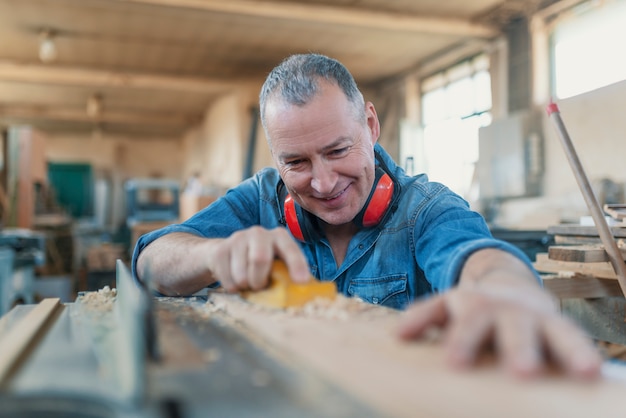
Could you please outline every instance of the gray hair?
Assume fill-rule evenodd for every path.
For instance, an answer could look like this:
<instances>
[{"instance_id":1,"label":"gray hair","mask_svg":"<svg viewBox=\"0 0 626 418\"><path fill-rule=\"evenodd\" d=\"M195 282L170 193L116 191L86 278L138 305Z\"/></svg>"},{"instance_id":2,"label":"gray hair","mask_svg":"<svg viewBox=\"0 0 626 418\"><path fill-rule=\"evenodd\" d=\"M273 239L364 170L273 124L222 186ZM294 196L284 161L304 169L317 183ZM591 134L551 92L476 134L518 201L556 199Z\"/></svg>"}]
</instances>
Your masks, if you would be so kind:
<instances>
[{"instance_id":1,"label":"gray hair","mask_svg":"<svg viewBox=\"0 0 626 418\"><path fill-rule=\"evenodd\" d=\"M310 53L294 55L287 58L270 72L261 89L259 100L260 106L260 114L263 127L267 130L265 115L265 110L268 100L277 94L287 103L294 105L304 106L319 93L319 79L324 79L339 86L354 107L357 120L365 120L364 99L353 77L346 67L338 61L323 55Z\"/></svg>"}]
</instances>

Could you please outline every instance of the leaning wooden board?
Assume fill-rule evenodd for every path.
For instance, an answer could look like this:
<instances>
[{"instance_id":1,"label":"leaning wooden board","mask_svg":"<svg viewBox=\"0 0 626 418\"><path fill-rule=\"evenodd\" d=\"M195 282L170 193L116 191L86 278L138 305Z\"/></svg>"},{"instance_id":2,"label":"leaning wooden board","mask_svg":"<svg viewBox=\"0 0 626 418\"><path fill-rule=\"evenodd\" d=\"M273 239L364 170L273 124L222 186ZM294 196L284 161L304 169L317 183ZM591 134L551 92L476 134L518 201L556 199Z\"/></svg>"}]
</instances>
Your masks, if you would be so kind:
<instances>
[{"instance_id":1,"label":"leaning wooden board","mask_svg":"<svg viewBox=\"0 0 626 418\"><path fill-rule=\"evenodd\" d=\"M479 368L466 372L453 371L445 364L443 354L437 341L403 343L394 337L398 316L396 312L376 307L341 318L326 318L321 315L296 315L277 310L259 309L232 295L212 294L207 303L219 307L215 310L250 337L267 346L268 351L302 369L322 375L376 410L384 417L457 417L461 416L492 417L584 417L621 415L624 409L623 395L626 388L624 381L603 379L593 383L573 381L557 373L551 373L537 380L523 381L512 378L487 358Z\"/></svg>"},{"instance_id":2,"label":"leaning wooden board","mask_svg":"<svg viewBox=\"0 0 626 418\"><path fill-rule=\"evenodd\" d=\"M50 320L54 313L62 307L59 298L50 298L42 301L16 326L11 329L8 333L0 338L0 389L4 388L7 382L9 376L19 364L28 354L29 350L33 348L36 338Z\"/></svg>"}]
</instances>

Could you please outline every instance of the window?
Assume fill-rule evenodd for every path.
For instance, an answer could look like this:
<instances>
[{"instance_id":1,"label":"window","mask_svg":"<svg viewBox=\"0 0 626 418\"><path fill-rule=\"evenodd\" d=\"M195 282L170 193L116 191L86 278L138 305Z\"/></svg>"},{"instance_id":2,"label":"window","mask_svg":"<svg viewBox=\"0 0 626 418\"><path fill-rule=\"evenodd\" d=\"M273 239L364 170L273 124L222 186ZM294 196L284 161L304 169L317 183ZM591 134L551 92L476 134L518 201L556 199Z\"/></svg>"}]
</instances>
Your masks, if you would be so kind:
<instances>
[{"instance_id":1,"label":"window","mask_svg":"<svg viewBox=\"0 0 626 418\"><path fill-rule=\"evenodd\" d=\"M425 170L430 180L443 183L459 194L467 198L470 192L476 164L478 160L478 129L491 123L491 92L488 57L484 55L480 55L427 78L422 81L422 97L424 152Z\"/></svg>"},{"instance_id":2,"label":"window","mask_svg":"<svg viewBox=\"0 0 626 418\"><path fill-rule=\"evenodd\" d=\"M621 53L626 33L626 1L614 1L610 2L588 2L574 9L557 24L552 34L551 44L553 64L553 90L557 98L562 99L593 90L626 79L626 62Z\"/></svg>"}]
</instances>

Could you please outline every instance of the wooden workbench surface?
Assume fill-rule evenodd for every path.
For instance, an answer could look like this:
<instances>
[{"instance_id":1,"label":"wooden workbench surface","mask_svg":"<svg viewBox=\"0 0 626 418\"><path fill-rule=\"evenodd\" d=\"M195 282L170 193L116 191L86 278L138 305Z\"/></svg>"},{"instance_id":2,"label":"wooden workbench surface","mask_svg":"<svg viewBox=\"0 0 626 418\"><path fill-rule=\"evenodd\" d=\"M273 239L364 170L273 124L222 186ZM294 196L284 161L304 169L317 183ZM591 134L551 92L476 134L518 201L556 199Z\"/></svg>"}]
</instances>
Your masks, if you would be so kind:
<instances>
[{"instance_id":1,"label":"wooden workbench surface","mask_svg":"<svg viewBox=\"0 0 626 418\"><path fill-rule=\"evenodd\" d=\"M215 292L204 298L156 298L155 319L160 360L148 363L145 403L136 404L133 417L150 418L160 416L164 400L176 401L182 418L204 417L208 411L219 417L386 417L571 417L620 416L626 383L623 378L603 378L593 383L573 381L554 372L536 380L520 381L507 374L488 358L484 358L476 369L464 372L453 371L445 364L442 350L436 336L425 341L402 343L395 336L399 312L340 297L333 303L314 302L298 309L276 310L253 305L238 296ZM47 396L63 394L69 400L95 399L103 407L117 408L125 398L116 383L114 339L104 337L115 330L114 299L106 298L107 304L89 294L76 303L68 304L27 361L12 379L8 391L0 394L0 417L7 411L21 411L26 405L34 410L45 407ZM0 339L10 331L34 306L13 310L0 321Z\"/></svg>"},{"instance_id":2,"label":"wooden workbench surface","mask_svg":"<svg viewBox=\"0 0 626 418\"><path fill-rule=\"evenodd\" d=\"M273 310L251 305L241 300L238 296L217 293L209 295L206 307L213 315L220 316L282 361L330 380L386 417L551 417L564 416L571 417L616 416L623 407L622 401L626 383L617 379L604 378L594 383L574 381L554 372L536 380L520 381L507 374L492 361L485 358L477 369L465 372L453 371L445 364L442 351L436 338L426 341L408 343L399 341L394 335L399 313L382 308L343 300L328 307L311 307L306 311L291 311Z\"/></svg>"}]
</instances>

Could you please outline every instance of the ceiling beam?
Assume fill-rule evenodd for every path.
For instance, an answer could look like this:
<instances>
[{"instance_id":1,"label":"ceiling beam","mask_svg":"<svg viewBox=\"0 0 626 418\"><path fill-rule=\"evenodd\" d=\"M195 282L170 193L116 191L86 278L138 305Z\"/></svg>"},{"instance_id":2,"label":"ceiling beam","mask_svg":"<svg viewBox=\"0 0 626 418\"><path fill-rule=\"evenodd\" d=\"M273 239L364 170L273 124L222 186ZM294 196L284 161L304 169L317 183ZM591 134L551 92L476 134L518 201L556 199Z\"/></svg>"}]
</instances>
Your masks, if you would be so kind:
<instances>
[{"instance_id":1,"label":"ceiling beam","mask_svg":"<svg viewBox=\"0 0 626 418\"><path fill-rule=\"evenodd\" d=\"M220 93L235 87L234 81L172 76L103 70L35 64L28 64L9 61L0 61L0 80L19 82L53 84L70 86L93 87L102 87L133 88L155 90L167 90L198 93Z\"/></svg>"},{"instance_id":2,"label":"ceiling beam","mask_svg":"<svg viewBox=\"0 0 626 418\"><path fill-rule=\"evenodd\" d=\"M498 30L493 27L483 24L472 23L468 19L442 18L433 16L411 15L392 12L316 4L250 0L113 0L124 2L166 6L178 8L189 8L199 10L259 17L338 25L343 25L398 32L419 33L426 33L484 38L491 38L498 35Z\"/></svg>"},{"instance_id":3,"label":"ceiling beam","mask_svg":"<svg viewBox=\"0 0 626 418\"><path fill-rule=\"evenodd\" d=\"M4 105L0 104L0 119L38 120L81 123L109 123L131 125L136 125L159 126L164 127L168 126L181 128L193 126L201 121L201 115L196 115L156 112L128 112L110 111L104 110L100 115L93 117L88 115L86 111L74 108L66 108L31 105Z\"/></svg>"}]
</instances>

